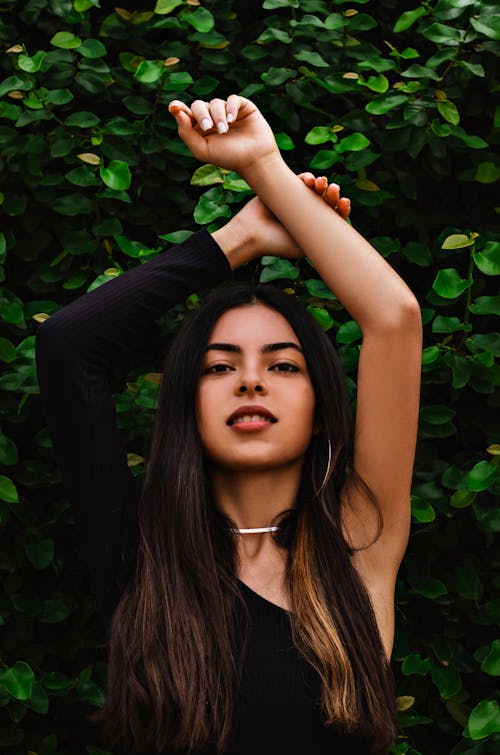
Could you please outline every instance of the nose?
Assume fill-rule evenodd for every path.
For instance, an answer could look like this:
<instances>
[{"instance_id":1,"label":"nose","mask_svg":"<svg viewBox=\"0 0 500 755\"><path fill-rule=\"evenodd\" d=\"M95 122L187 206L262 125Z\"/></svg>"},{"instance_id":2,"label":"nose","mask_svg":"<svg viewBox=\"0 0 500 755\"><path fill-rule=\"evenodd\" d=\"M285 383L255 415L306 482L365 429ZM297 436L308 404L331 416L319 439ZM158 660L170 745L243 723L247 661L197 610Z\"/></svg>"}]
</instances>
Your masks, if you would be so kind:
<instances>
[{"instance_id":1,"label":"nose","mask_svg":"<svg viewBox=\"0 0 500 755\"><path fill-rule=\"evenodd\" d=\"M263 394L267 392L264 386L259 383L255 383L248 381L239 385L237 390L239 394L250 393L254 393L252 392Z\"/></svg>"}]
</instances>

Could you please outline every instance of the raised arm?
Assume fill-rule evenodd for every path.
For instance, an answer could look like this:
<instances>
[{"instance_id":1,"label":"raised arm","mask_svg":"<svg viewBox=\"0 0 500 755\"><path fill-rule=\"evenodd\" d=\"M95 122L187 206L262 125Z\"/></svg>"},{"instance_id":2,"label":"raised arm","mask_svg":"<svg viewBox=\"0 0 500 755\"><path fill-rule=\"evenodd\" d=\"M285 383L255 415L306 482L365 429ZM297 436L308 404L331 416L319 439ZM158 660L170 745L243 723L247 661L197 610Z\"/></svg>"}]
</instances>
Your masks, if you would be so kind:
<instances>
[{"instance_id":1,"label":"raised arm","mask_svg":"<svg viewBox=\"0 0 500 755\"><path fill-rule=\"evenodd\" d=\"M39 326L36 335L36 362L42 403L65 490L73 512L105 618L109 618L114 604L128 576L135 554L137 537L136 510L140 490L127 465L127 455L116 426L115 409L108 378L109 366L139 343L152 322L174 304L193 292L215 284L230 272L227 258L207 231L201 231L182 244L158 255L155 259L135 267L89 293L84 294L60 310ZM226 243L228 255L240 254L238 239Z\"/></svg>"},{"instance_id":2,"label":"raised arm","mask_svg":"<svg viewBox=\"0 0 500 755\"><path fill-rule=\"evenodd\" d=\"M363 337L359 366L354 466L375 493L382 508L384 529L377 543L354 557L363 573L387 584L393 581L407 544L410 519L410 491L416 439L419 400L421 345L421 321L418 303L406 284L377 252L358 232L329 209L321 197L310 191L282 159L269 126L254 104L233 94L227 101L195 102L190 107L178 101L171 103L170 110L176 117L181 138L200 160L238 171L288 231L361 328ZM372 508L358 490L345 491L352 503L344 508L344 525L347 536L356 547L366 544L375 535L376 519ZM338 186L329 189L331 202L338 198Z\"/></svg>"}]
</instances>

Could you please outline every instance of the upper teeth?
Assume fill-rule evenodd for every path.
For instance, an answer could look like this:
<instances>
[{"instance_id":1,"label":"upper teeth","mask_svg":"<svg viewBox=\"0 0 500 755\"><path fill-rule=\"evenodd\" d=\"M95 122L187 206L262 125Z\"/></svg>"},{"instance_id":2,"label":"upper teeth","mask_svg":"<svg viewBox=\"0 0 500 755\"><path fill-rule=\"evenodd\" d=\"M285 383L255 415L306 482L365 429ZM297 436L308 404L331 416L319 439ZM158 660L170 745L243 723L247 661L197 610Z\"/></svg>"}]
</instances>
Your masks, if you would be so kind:
<instances>
[{"instance_id":1,"label":"upper teeth","mask_svg":"<svg viewBox=\"0 0 500 755\"><path fill-rule=\"evenodd\" d=\"M272 422L271 418L261 415L256 414L252 415L243 415L232 420L231 423L240 422L246 422L263 421Z\"/></svg>"}]
</instances>

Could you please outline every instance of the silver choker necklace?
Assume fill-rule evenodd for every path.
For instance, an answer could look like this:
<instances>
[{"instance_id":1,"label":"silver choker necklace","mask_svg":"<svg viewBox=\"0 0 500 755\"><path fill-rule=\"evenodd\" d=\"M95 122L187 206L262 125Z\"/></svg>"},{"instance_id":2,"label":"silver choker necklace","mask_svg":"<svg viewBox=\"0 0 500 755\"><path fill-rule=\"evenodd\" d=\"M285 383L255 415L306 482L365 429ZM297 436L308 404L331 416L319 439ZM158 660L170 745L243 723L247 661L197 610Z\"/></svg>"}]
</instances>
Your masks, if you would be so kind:
<instances>
[{"instance_id":1,"label":"silver choker necklace","mask_svg":"<svg viewBox=\"0 0 500 755\"><path fill-rule=\"evenodd\" d=\"M230 533L245 534L262 533L271 532L275 532L279 530L279 526L273 526L269 527L247 528L230 528Z\"/></svg>"}]
</instances>

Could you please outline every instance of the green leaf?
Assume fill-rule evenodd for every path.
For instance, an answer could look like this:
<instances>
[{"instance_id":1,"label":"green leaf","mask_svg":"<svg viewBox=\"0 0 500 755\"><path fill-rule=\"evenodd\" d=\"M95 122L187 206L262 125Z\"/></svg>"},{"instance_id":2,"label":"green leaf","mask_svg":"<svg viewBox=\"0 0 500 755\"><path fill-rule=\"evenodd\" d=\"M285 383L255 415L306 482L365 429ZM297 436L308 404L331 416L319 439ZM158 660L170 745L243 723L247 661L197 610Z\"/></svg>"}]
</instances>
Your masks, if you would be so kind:
<instances>
[{"instance_id":1,"label":"green leaf","mask_svg":"<svg viewBox=\"0 0 500 755\"><path fill-rule=\"evenodd\" d=\"M52 202L51 208L62 215L73 216L80 214L88 214L92 212L94 208L94 202L88 197L82 194L70 194L60 196Z\"/></svg>"},{"instance_id":2,"label":"green leaf","mask_svg":"<svg viewBox=\"0 0 500 755\"><path fill-rule=\"evenodd\" d=\"M404 103L409 99L404 95L394 95L383 98L377 98L372 100L365 106L365 110L371 114L377 115L381 115L386 113Z\"/></svg>"},{"instance_id":3,"label":"green leaf","mask_svg":"<svg viewBox=\"0 0 500 755\"><path fill-rule=\"evenodd\" d=\"M349 151L360 151L365 149L370 145L370 141L362 133L356 132L344 138L334 147L337 152L342 153Z\"/></svg>"},{"instance_id":4,"label":"green leaf","mask_svg":"<svg viewBox=\"0 0 500 755\"><path fill-rule=\"evenodd\" d=\"M100 166L99 171L101 178L107 187L115 191L124 191L128 190L131 184L131 173L128 164L120 160L113 160L109 163L108 167Z\"/></svg>"},{"instance_id":5,"label":"green leaf","mask_svg":"<svg viewBox=\"0 0 500 755\"><path fill-rule=\"evenodd\" d=\"M36 569L44 569L52 562L54 553L54 541L50 538L46 538L27 545L25 549L27 557Z\"/></svg>"},{"instance_id":6,"label":"green leaf","mask_svg":"<svg viewBox=\"0 0 500 755\"><path fill-rule=\"evenodd\" d=\"M334 300L337 298L335 296L327 286L321 279L313 278L305 281L306 287L309 294L314 297L329 300Z\"/></svg>"},{"instance_id":7,"label":"green leaf","mask_svg":"<svg viewBox=\"0 0 500 755\"><path fill-rule=\"evenodd\" d=\"M459 692L462 687L462 683L460 674L454 665L444 666L432 662L430 668L431 677L433 682L438 689L442 698L447 699L451 698Z\"/></svg>"},{"instance_id":8,"label":"green leaf","mask_svg":"<svg viewBox=\"0 0 500 755\"><path fill-rule=\"evenodd\" d=\"M68 31L59 31L51 38L50 42L53 46L64 49L70 49L77 48L81 45L82 41L79 37Z\"/></svg>"},{"instance_id":9,"label":"green leaf","mask_svg":"<svg viewBox=\"0 0 500 755\"><path fill-rule=\"evenodd\" d=\"M338 155L335 151L331 150L319 150L312 159L309 164L313 170L324 170L330 167L334 164L340 159Z\"/></svg>"},{"instance_id":10,"label":"green leaf","mask_svg":"<svg viewBox=\"0 0 500 755\"><path fill-rule=\"evenodd\" d=\"M206 164L201 166L196 170L191 178L190 185L205 186L223 182L223 177L219 168L212 164Z\"/></svg>"},{"instance_id":11,"label":"green leaf","mask_svg":"<svg viewBox=\"0 0 500 755\"><path fill-rule=\"evenodd\" d=\"M17 661L14 666L0 671L0 684L3 685L10 695L18 700L25 701L30 698L35 677L34 673L28 664L22 661Z\"/></svg>"},{"instance_id":12,"label":"green leaf","mask_svg":"<svg viewBox=\"0 0 500 755\"><path fill-rule=\"evenodd\" d=\"M419 653L410 653L404 660L401 669L404 676L415 675L424 676L429 672L430 664L428 659L422 659Z\"/></svg>"},{"instance_id":13,"label":"green leaf","mask_svg":"<svg viewBox=\"0 0 500 755\"><path fill-rule=\"evenodd\" d=\"M78 53L84 57L90 59L95 59L106 56L107 52L105 45L100 41L96 39L85 39L81 45L78 49Z\"/></svg>"},{"instance_id":14,"label":"green leaf","mask_svg":"<svg viewBox=\"0 0 500 755\"><path fill-rule=\"evenodd\" d=\"M475 63L471 63L467 61L458 61L458 65L471 73L476 76L481 77L485 77L485 71L484 67L480 64Z\"/></svg>"},{"instance_id":15,"label":"green leaf","mask_svg":"<svg viewBox=\"0 0 500 755\"><path fill-rule=\"evenodd\" d=\"M65 178L74 185L82 187L95 186L99 185L99 182L94 171L89 166L80 166L72 170L65 174Z\"/></svg>"},{"instance_id":16,"label":"green leaf","mask_svg":"<svg viewBox=\"0 0 500 755\"><path fill-rule=\"evenodd\" d=\"M477 32L491 39L496 41L500 40L500 16L489 15L487 16L481 16L477 18L473 16L470 19L470 23Z\"/></svg>"},{"instance_id":17,"label":"green leaf","mask_svg":"<svg viewBox=\"0 0 500 755\"><path fill-rule=\"evenodd\" d=\"M358 83L360 83L373 91L380 93L384 93L388 90L389 86L389 82L386 76L380 74L377 76L370 76L365 82L361 82L361 80L358 80Z\"/></svg>"},{"instance_id":18,"label":"green leaf","mask_svg":"<svg viewBox=\"0 0 500 755\"><path fill-rule=\"evenodd\" d=\"M430 599L434 599L447 594L448 590L442 580L435 578L428 578L417 581L412 584L413 590L418 594Z\"/></svg>"},{"instance_id":19,"label":"green leaf","mask_svg":"<svg viewBox=\"0 0 500 755\"><path fill-rule=\"evenodd\" d=\"M19 502L18 492L14 484L11 479L3 475L0 475L0 499L7 502L11 503L15 503Z\"/></svg>"},{"instance_id":20,"label":"green leaf","mask_svg":"<svg viewBox=\"0 0 500 755\"><path fill-rule=\"evenodd\" d=\"M11 341L5 338L0 337L0 360L9 363L13 361L18 357L17 352L14 346Z\"/></svg>"},{"instance_id":21,"label":"green leaf","mask_svg":"<svg viewBox=\"0 0 500 755\"><path fill-rule=\"evenodd\" d=\"M227 202L223 191L218 187L214 187L201 195L195 208L193 214L196 223L204 225L210 223L218 218L227 218L231 216L231 210Z\"/></svg>"},{"instance_id":22,"label":"green leaf","mask_svg":"<svg viewBox=\"0 0 500 755\"><path fill-rule=\"evenodd\" d=\"M486 673L492 676L500 676L500 638L499 640L495 640L491 643L488 654L484 659L481 665L481 670Z\"/></svg>"},{"instance_id":23,"label":"green leaf","mask_svg":"<svg viewBox=\"0 0 500 755\"><path fill-rule=\"evenodd\" d=\"M453 419L456 415L456 411L444 405L430 405L428 406L423 406L420 411L420 415L423 420L432 424L443 424Z\"/></svg>"},{"instance_id":24,"label":"green leaf","mask_svg":"<svg viewBox=\"0 0 500 755\"><path fill-rule=\"evenodd\" d=\"M0 316L3 321L12 324L21 324L24 320L24 315L22 307L15 301L9 301L4 299L3 303L0 306Z\"/></svg>"},{"instance_id":25,"label":"green leaf","mask_svg":"<svg viewBox=\"0 0 500 755\"><path fill-rule=\"evenodd\" d=\"M7 466L11 466L18 463L18 451L15 442L9 437L0 432L0 463Z\"/></svg>"},{"instance_id":26,"label":"green leaf","mask_svg":"<svg viewBox=\"0 0 500 755\"><path fill-rule=\"evenodd\" d=\"M160 15L165 15L171 13L174 9L183 4L183 0L157 0L157 2L154 9L154 13Z\"/></svg>"},{"instance_id":27,"label":"green leaf","mask_svg":"<svg viewBox=\"0 0 500 755\"><path fill-rule=\"evenodd\" d=\"M500 356L500 334L492 332L483 334L477 333L470 337L466 341L466 345L472 353L479 353L483 351L487 351L496 356Z\"/></svg>"},{"instance_id":28,"label":"green leaf","mask_svg":"<svg viewBox=\"0 0 500 755\"><path fill-rule=\"evenodd\" d=\"M307 309L319 324L325 332L331 329L334 323L333 319L327 310L323 308L312 305L308 305Z\"/></svg>"},{"instance_id":29,"label":"green leaf","mask_svg":"<svg viewBox=\"0 0 500 755\"><path fill-rule=\"evenodd\" d=\"M393 32L398 33L405 31L409 28L420 18L428 13L428 11L422 5L412 10L403 12L399 17L395 23L393 28Z\"/></svg>"},{"instance_id":30,"label":"green leaf","mask_svg":"<svg viewBox=\"0 0 500 755\"><path fill-rule=\"evenodd\" d=\"M422 31L424 37L438 44L457 46L463 41L465 35L465 31L457 28L439 23L433 23Z\"/></svg>"},{"instance_id":31,"label":"green leaf","mask_svg":"<svg viewBox=\"0 0 500 755\"><path fill-rule=\"evenodd\" d=\"M475 243L476 236L471 237L463 234L452 234L446 238L443 242L441 246L442 249L447 249L447 250L464 248L471 246Z\"/></svg>"},{"instance_id":32,"label":"green leaf","mask_svg":"<svg viewBox=\"0 0 500 755\"><path fill-rule=\"evenodd\" d=\"M291 280L296 280L299 276L299 270L297 266L289 260L284 259L277 257L266 255L261 258L261 262L263 266L260 276L260 282L266 283L267 282L283 278Z\"/></svg>"},{"instance_id":33,"label":"green leaf","mask_svg":"<svg viewBox=\"0 0 500 755\"><path fill-rule=\"evenodd\" d=\"M352 320L347 322L340 326L336 334L336 341L339 343L344 343L349 344L361 339L362 338L362 334L361 330L358 325L354 320Z\"/></svg>"},{"instance_id":34,"label":"green leaf","mask_svg":"<svg viewBox=\"0 0 500 755\"><path fill-rule=\"evenodd\" d=\"M62 105L66 104L74 99L74 96L71 91L65 88L61 88L48 91L45 97L46 101L52 104L57 105Z\"/></svg>"},{"instance_id":35,"label":"green leaf","mask_svg":"<svg viewBox=\"0 0 500 755\"><path fill-rule=\"evenodd\" d=\"M183 19L196 29L199 33L206 33L210 31L214 28L215 23L213 14L207 9L203 7L198 7L197 9L184 15Z\"/></svg>"},{"instance_id":36,"label":"green leaf","mask_svg":"<svg viewBox=\"0 0 500 755\"><path fill-rule=\"evenodd\" d=\"M438 102L437 106L437 110L446 121L454 125L458 125L460 121L460 116L458 110L456 106L453 102L447 100L443 102Z\"/></svg>"},{"instance_id":37,"label":"green leaf","mask_svg":"<svg viewBox=\"0 0 500 755\"><path fill-rule=\"evenodd\" d=\"M500 731L500 706L496 700L483 700L475 706L470 715L468 721L467 726L471 739L476 740L484 739L490 735Z\"/></svg>"},{"instance_id":38,"label":"green leaf","mask_svg":"<svg viewBox=\"0 0 500 755\"><path fill-rule=\"evenodd\" d=\"M479 164L477 168L475 173L474 178L477 182L488 184L494 183L499 180L500 176L500 168L494 163L490 161L486 161Z\"/></svg>"},{"instance_id":39,"label":"green leaf","mask_svg":"<svg viewBox=\"0 0 500 755\"><path fill-rule=\"evenodd\" d=\"M177 244L181 243L192 236L194 232L187 230L180 230L160 235L159 238L166 240L172 243Z\"/></svg>"},{"instance_id":40,"label":"green leaf","mask_svg":"<svg viewBox=\"0 0 500 755\"><path fill-rule=\"evenodd\" d=\"M431 504L418 496L411 496L411 514L416 520L422 523L430 522L435 520L436 516L435 510Z\"/></svg>"},{"instance_id":41,"label":"green leaf","mask_svg":"<svg viewBox=\"0 0 500 755\"><path fill-rule=\"evenodd\" d=\"M431 68L419 65L420 64L412 64L407 70L402 71L401 76L408 78L428 79L435 80L439 80L439 74Z\"/></svg>"},{"instance_id":42,"label":"green leaf","mask_svg":"<svg viewBox=\"0 0 500 755\"><path fill-rule=\"evenodd\" d=\"M45 51L39 51L34 55L30 57L21 53L18 57L18 64L20 69L29 73L33 73L38 72L43 62L43 61L47 54Z\"/></svg>"},{"instance_id":43,"label":"green leaf","mask_svg":"<svg viewBox=\"0 0 500 755\"><path fill-rule=\"evenodd\" d=\"M148 84L158 81L166 71L163 61L156 61L142 60L139 64L134 74L134 78L140 82Z\"/></svg>"},{"instance_id":44,"label":"green leaf","mask_svg":"<svg viewBox=\"0 0 500 755\"><path fill-rule=\"evenodd\" d=\"M422 356L422 364L424 365L431 364L439 358L440 352L439 348L436 346L431 346L423 349Z\"/></svg>"},{"instance_id":45,"label":"green leaf","mask_svg":"<svg viewBox=\"0 0 500 755\"><path fill-rule=\"evenodd\" d=\"M462 490L458 491L455 491L451 497L450 502L452 507L459 509L465 508L472 504L476 497L476 493L471 492L469 491Z\"/></svg>"},{"instance_id":46,"label":"green leaf","mask_svg":"<svg viewBox=\"0 0 500 755\"><path fill-rule=\"evenodd\" d=\"M461 278L457 271L453 268L445 269L439 271L432 285L433 290L444 298L451 299L457 298L459 296L472 285L472 280Z\"/></svg>"},{"instance_id":47,"label":"green leaf","mask_svg":"<svg viewBox=\"0 0 500 755\"><path fill-rule=\"evenodd\" d=\"M479 297L471 304L469 308L472 313L478 315L484 315L493 314L500 315L500 295L495 296L485 296Z\"/></svg>"},{"instance_id":48,"label":"green leaf","mask_svg":"<svg viewBox=\"0 0 500 755\"><path fill-rule=\"evenodd\" d=\"M312 51L303 50L294 54L294 58L300 61L308 63L316 67L329 67L330 65L319 53Z\"/></svg>"},{"instance_id":49,"label":"green leaf","mask_svg":"<svg viewBox=\"0 0 500 755\"><path fill-rule=\"evenodd\" d=\"M33 683L31 694L29 699L26 703L26 707L34 711L39 714L44 715L48 714L49 704L49 700L45 691L39 682L35 680Z\"/></svg>"},{"instance_id":50,"label":"green leaf","mask_svg":"<svg viewBox=\"0 0 500 755\"><path fill-rule=\"evenodd\" d=\"M104 284L108 282L112 279L121 274L116 268L110 268L104 273L98 276L87 288L87 294Z\"/></svg>"},{"instance_id":51,"label":"green leaf","mask_svg":"<svg viewBox=\"0 0 500 755\"><path fill-rule=\"evenodd\" d=\"M299 0L264 0L262 6L264 10L289 7L290 8L299 8Z\"/></svg>"},{"instance_id":52,"label":"green leaf","mask_svg":"<svg viewBox=\"0 0 500 755\"><path fill-rule=\"evenodd\" d=\"M459 126L450 126L452 134L463 141L467 146L473 149L483 149L489 146L487 142L479 136L467 134L463 128Z\"/></svg>"},{"instance_id":53,"label":"green leaf","mask_svg":"<svg viewBox=\"0 0 500 755\"><path fill-rule=\"evenodd\" d=\"M469 471L464 480L465 487L469 491L478 492L489 489L500 476L500 468L496 467L490 462L484 461L480 461Z\"/></svg>"},{"instance_id":54,"label":"green leaf","mask_svg":"<svg viewBox=\"0 0 500 755\"><path fill-rule=\"evenodd\" d=\"M496 242L487 242L480 251L473 251L473 257L475 264L481 272L487 275L495 276L500 274L500 243Z\"/></svg>"},{"instance_id":55,"label":"green leaf","mask_svg":"<svg viewBox=\"0 0 500 755\"><path fill-rule=\"evenodd\" d=\"M70 614L72 609L64 599L60 598L50 598L44 601L43 608L40 617L40 621L46 623L57 623L65 620Z\"/></svg>"},{"instance_id":56,"label":"green leaf","mask_svg":"<svg viewBox=\"0 0 500 755\"><path fill-rule=\"evenodd\" d=\"M276 143L277 143L280 150L286 151L291 150L295 148L295 146L291 138L285 133L276 133L275 136Z\"/></svg>"},{"instance_id":57,"label":"green leaf","mask_svg":"<svg viewBox=\"0 0 500 755\"><path fill-rule=\"evenodd\" d=\"M78 12L84 12L89 9L93 7L99 7L99 0L73 0L74 9Z\"/></svg>"},{"instance_id":58,"label":"green leaf","mask_svg":"<svg viewBox=\"0 0 500 755\"><path fill-rule=\"evenodd\" d=\"M99 124L100 120L94 113L87 111L80 111L72 114L67 117L65 122L67 126L72 127L87 128L95 126Z\"/></svg>"},{"instance_id":59,"label":"green leaf","mask_svg":"<svg viewBox=\"0 0 500 755\"><path fill-rule=\"evenodd\" d=\"M449 317L438 315L434 320L432 324L432 333L452 333L463 329L463 325L458 317Z\"/></svg>"},{"instance_id":60,"label":"green leaf","mask_svg":"<svg viewBox=\"0 0 500 755\"><path fill-rule=\"evenodd\" d=\"M75 680L59 672L48 672L42 677L41 683L46 690L59 692L70 689L75 686Z\"/></svg>"},{"instance_id":61,"label":"green leaf","mask_svg":"<svg viewBox=\"0 0 500 755\"><path fill-rule=\"evenodd\" d=\"M29 80L25 80L17 76L10 76L3 81L0 85L0 97L2 97L7 93L16 90L25 91L30 90L33 86L33 81Z\"/></svg>"}]
</instances>

